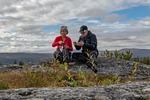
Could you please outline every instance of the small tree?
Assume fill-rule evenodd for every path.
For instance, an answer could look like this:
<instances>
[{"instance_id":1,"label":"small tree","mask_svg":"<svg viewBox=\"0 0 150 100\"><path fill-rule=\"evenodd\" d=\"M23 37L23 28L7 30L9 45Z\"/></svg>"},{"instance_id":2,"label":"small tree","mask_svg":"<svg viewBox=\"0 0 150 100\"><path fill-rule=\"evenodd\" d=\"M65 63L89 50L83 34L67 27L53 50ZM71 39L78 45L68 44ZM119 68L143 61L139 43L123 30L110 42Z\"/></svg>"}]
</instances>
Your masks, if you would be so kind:
<instances>
[{"instance_id":1,"label":"small tree","mask_svg":"<svg viewBox=\"0 0 150 100\"><path fill-rule=\"evenodd\" d=\"M20 61L19 64L20 65L24 65L24 62Z\"/></svg>"},{"instance_id":2,"label":"small tree","mask_svg":"<svg viewBox=\"0 0 150 100\"><path fill-rule=\"evenodd\" d=\"M120 54L121 55L119 51L117 50L115 50L114 53L115 58L119 58Z\"/></svg>"},{"instance_id":3,"label":"small tree","mask_svg":"<svg viewBox=\"0 0 150 100\"><path fill-rule=\"evenodd\" d=\"M129 51L131 50L129 50L124 53L122 53L123 59L126 60L131 60L133 54Z\"/></svg>"},{"instance_id":4,"label":"small tree","mask_svg":"<svg viewBox=\"0 0 150 100\"><path fill-rule=\"evenodd\" d=\"M17 60L15 60L13 64L17 64Z\"/></svg>"}]
</instances>

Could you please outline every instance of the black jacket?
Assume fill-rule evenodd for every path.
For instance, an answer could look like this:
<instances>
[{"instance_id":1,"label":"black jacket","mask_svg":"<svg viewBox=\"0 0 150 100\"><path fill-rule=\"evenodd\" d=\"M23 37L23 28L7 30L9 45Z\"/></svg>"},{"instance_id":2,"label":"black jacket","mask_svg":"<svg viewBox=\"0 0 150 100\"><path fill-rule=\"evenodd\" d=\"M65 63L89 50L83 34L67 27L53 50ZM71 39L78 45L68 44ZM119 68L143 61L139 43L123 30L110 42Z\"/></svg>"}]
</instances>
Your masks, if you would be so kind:
<instances>
[{"instance_id":1,"label":"black jacket","mask_svg":"<svg viewBox=\"0 0 150 100\"><path fill-rule=\"evenodd\" d=\"M81 37L80 35L78 42L83 41L84 43L85 44L81 47L82 46L75 46L76 49L79 50L82 48L82 52L84 52L84 53L88 51L93 51L94 50L98 52L97 45L97 40L96 35L92 33L89 31L88 32L88 33L86 37Z\"/></svg>"}]
</instances>

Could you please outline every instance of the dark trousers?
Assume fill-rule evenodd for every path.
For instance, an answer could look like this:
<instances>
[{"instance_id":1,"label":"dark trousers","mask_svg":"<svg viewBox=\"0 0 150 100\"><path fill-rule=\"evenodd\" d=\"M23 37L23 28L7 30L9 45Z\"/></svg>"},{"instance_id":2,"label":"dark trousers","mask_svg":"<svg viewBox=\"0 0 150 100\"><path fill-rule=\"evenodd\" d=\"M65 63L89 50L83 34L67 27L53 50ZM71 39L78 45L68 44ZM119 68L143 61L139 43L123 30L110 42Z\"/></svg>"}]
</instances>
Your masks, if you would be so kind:
<instances>
[{"instance_id":1,"label":"dark trousers","mask_svg":"<svg viewBox=\"0 0 150 100\"><path fill-rule=\"evenodd\" d=\"M96 51L92 51L88 54L81 52L75 52L72 54L72 58L75 59L76 59L81 62L84 63L88 62L86 61L91 61L89 62L94 61L96 64L97 62L98 52Z\"/></svg>"},{"instance_id":2,"label":"dark trousers","mask_svg":"<svg viewBox=\"0 0 150 100\"><path fill-rule=\"evenodd\" d=\"M54 59L55 57L58 61L59 60L60 63L66 62L70 62L69 61L71 57L71 53L70 50L64 48L62 51L58 50L57 50L53 53Z\"/></svg>"}]
</instances>

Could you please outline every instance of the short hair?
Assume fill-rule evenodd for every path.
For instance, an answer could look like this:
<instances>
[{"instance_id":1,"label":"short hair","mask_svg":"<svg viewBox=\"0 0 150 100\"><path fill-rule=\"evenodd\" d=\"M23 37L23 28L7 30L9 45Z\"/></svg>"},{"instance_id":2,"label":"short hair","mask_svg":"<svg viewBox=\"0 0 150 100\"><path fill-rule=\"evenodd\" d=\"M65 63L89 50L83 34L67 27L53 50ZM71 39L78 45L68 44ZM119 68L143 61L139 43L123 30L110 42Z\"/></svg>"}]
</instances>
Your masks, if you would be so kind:
<instances>
[{"instance_id":1,"label":"short hair","mask_svg":"<svg viewBox=\"0 0 150 100\"><path fill-rule=\"evenodd\" d=\"M68 30L67 26L61 26L60 31L61 32L62 31L66 31L68 35Z\"/></svg>"}]
</instances>

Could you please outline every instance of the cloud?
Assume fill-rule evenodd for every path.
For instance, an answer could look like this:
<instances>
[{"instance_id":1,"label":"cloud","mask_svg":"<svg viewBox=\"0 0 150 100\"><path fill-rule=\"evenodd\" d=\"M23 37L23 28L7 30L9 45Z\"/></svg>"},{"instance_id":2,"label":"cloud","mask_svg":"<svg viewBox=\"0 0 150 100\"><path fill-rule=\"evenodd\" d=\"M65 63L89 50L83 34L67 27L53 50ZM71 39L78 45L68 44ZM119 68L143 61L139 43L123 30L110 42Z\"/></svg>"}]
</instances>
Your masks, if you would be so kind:
<instances>
[{"instance_id":1,"label":"cloud","mask_svg":"<svg viewBox=\"0 0 150 100\"><path fill-rule=\"evenodd\" d=\"M99 22L99 20L88 20L87 22L89 23L98 24Z\"/></svg>"},{"instance_id":2,"label":"cloud","mask_svg":"<svg viewBox=\"0 0 150 100\"><path fill-rule=\"evenodd\" d=\"M118 21L122 18L124 18L122 16L115 14L114 14L104 17L104 22L113 22Z\"/></svg>"},{"instance_id":3,"label":"cloud","mask_svg":"<svg viewBox=\"0 0 150 100\"><path fill-rule=\"evenodd\" d=\"M80 35L78 32L79 28L82 24L86 24L92 32L96 34L99 42L98 48L101 49L109 48L135 46L136 47L140 46L145 45L144 47L149 46L149 37L150 17L148 17L138 20L131 20L124 22L122 20L125 16L120 15L113 12L118 11L141 5L150 5L150 0L114 0L116 1L108 0L94 0L96 1L88 0L84 1L80 0L73 1L69 0L63 0L65 1L57 0L44 0L40 1L36 0L1 0L0 3L0 48L1 46L0 52L15 52L19 51L28 52L50 52L50 48L53 52L56 49L51 47L51 44L56 36L59 35L59 29L61 25L67 25L69 28L69 37L75 37L71 40L76 41ZM51 30L46 31L42 28L46 26L52 27ZM55 26L55 29L52 28Z\"/></svg>"}]
</instances>

